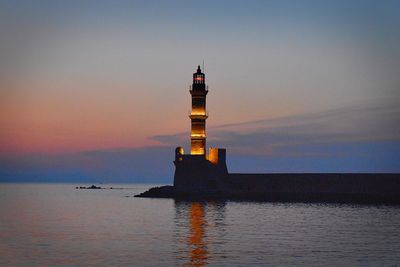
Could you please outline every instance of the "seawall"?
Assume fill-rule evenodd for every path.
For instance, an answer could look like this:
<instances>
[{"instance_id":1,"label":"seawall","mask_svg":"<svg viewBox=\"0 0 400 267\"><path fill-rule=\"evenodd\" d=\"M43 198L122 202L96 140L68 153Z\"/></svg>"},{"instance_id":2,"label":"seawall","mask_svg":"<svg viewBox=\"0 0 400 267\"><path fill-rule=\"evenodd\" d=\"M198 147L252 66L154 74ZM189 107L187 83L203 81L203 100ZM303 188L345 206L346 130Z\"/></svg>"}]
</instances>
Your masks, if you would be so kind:
<instances>
[{"instance_id":1,"label":"seawall","mask_svg":"<svg viewBox=\"0 0 400 267\"><path fill-rule=\"evenodd\" d=\"M226 149L213 149L208 159L201 155L185 155L181 153L182 149L178 147L175 152L175 163L174 185L155 188L141 194L137 197L164 197L203 200L207 199L265 201L285 201L322 202L393 203L400 204L400 174L394 173L268 173L262 174L240 173L229 173L226 164Z\"/></svg>"},{"instance_id":2,"label":"seawall","mask_svg":"<svg viewBox=\"0 0 400 267\"><path fill-rule=\"evenodd\" d=\"M311 193L331 193L354 194L400 194L400 174L370 173L288 173L266 174L254 174L232 173L228 175L229 189L234 191L265 192Z\"/></svg>"},{"instance_id":3,"label":"seawall","mask_svg":"<svg viewBox=\"0 0 400 267\"><path fill-rule=\"evenodd\" d=\"M192 200L225 200L287 202L354 203L377 204L400 204L400 174L368 173L290 173L268 174L246 174L232 173L221 178L222 180L218 182L219 187L206 189L196 190L180 188L173 186L168 186L150 189L137 197L159 197Z\"/></svg>"}]
</instances>

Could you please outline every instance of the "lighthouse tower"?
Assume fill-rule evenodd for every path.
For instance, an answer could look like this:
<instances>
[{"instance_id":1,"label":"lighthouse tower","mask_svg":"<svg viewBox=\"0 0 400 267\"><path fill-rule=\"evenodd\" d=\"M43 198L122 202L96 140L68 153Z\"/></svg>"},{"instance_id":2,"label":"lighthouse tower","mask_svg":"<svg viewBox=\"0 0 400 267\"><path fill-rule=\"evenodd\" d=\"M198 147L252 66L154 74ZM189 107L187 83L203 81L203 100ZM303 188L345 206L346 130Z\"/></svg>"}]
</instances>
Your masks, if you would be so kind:
<instances>
[{"instance_id":1,"label":"lighthouse tower","mask_svg":"<svg viewBox=\"0 0 400 267\"><path fill-rule=\"evenodd\" d=\"M190 93L192 97L192 107L191 112L189 116L191 120L191 146L190 155L206 155L206 121L207 117L206 106L206 96L208 92L208 89L205 83L205 74L201 70L199 65L196 73L193 74L193 83L190 89Z\"/></svg>"},{"instance_id":2,"label":"lighthouse tower","mask_svg":"<svg viewBox=\"0 0 400 267\"><path fill-rule=\"evenodd\" d=\"M199 65L197 70L193 75L193 83L190 88L190 92L192 100L192 108L189 116L191 120L191 145L190 154L184 154L183 147L177 147L175 151L175 158L174 163L176 167L174 177L174 185L175 189L186 193L191 191L196 192L200 189L215 191L223 185L228 176L226 161L226 150L221 148L211 147L208 152L208 156L206 152L206 120L208 116L206 110L206 97L208 89L205 83L205 76Z\"/></svg>"}]
</instances>

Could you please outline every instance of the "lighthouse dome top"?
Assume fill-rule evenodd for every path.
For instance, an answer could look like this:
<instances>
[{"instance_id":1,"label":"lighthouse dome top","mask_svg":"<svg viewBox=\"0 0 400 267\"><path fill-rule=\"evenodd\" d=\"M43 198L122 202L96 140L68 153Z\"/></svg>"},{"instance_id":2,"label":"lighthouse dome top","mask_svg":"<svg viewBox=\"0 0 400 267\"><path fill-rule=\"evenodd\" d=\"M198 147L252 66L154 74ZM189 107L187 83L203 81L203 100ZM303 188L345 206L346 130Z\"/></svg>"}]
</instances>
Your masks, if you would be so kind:
<instances>
[{"instance_id":1,"label":"lighthouse dome top","mask_svg":"<svg viewBox=\"0 0 400 267\"><path fill-rule=\"evenodd\" d=\"M197 72L195 73L202 73L201 70L200 65L198 65Z\"/></svg>"},{"instance_id":2,"label":"lighthouse dome top","mask_svg":"<svg viewBox=\"0 0 400 267\"><path fill-rule=\"evenodd\" d=\"M199 64L197 70L193 75L193 84L204 84L205 82L205 75L201 70L200 66Z\"/></svg>"}]
</instances>

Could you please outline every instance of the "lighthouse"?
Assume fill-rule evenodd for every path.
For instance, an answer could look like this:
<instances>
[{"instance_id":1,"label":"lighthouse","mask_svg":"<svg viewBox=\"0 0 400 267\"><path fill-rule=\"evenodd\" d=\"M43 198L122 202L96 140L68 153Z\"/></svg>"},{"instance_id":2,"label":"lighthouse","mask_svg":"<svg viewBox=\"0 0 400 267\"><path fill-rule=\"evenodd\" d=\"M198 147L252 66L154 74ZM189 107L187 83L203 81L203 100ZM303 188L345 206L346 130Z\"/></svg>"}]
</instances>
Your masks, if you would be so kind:
<instances>
[{"instance_id":1,"label":"lighthouse","mask_svg":"<svg viewBox=\"0 0 400 267\"><path fill-rule=\"evenodd\" d=\"M319 202L391 203L400 203L400 174L350 173L268 173L264 174L228 173L226 162L226 148L210 147L206 152L206 121L208 117L206 109L206 98L208 91L205 81L205 76L199 65L193 76L193 82L190 88L192 107L190 112L191 128L190 136L191 144L190 153L185 154L182 146L175 147L175 169L173 186L165 186L152 188L148 191L136 196L145 197L157 197L194 200L219 199L227 200L231 199L264 201Z\"/></svg>"},{"instance_id":2,"label":"lighthouse","mask_svg":"<svg viewBox=\"0 0 400 267\"><path fill-rule=\"evenodd\" d=\"M182 190L182 192L196 191L200 189L216 190L222 185L228 174L226 163L226 150L221 148L210 147L207 154L206 143L206 121L208 117L206 109L206 98L208 90L205 80L205 76L199 65L197 70L193 75L193 82L190 87L191 101L191 110L189 116L191 121L190 144L191 142L190 154L185 154L183 148L179 146L175 150L175 158L174 163L176 167L174 177L174 185L177 190Z\"/></svg>"},{"instance_id":3,"label":"lighthouse","mask_svg":"<svg viewBox=\"0 0 400 267\"><path fill-rule=\"evenodd\" d=\"M189 116L191 120L191 146L190 155L199 155L206 156L206 121L207 117L206 106L206 96L208 92L208 89L205 83L205 74L201 70L200 66L198 66L197 71L193 75L193 82L190 88L190 92L192 100L192 105L191 112Z\"/></svg>"}]
</instances>

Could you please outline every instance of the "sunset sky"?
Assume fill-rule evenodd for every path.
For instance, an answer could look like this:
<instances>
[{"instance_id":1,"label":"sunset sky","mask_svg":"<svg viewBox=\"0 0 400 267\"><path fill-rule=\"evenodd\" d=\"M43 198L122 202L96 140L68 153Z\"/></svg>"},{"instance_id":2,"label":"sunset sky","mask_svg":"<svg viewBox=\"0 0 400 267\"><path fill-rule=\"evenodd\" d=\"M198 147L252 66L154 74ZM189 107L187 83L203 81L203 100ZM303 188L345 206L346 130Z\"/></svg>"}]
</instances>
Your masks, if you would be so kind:
<instances>
[{"instance_id":1,"label":"sunset sky","mask_svg":"<svg viewBox=\"0 0 400 267\"><path fill-rule=\"evenodd\" d=\"M227 147L229 170L240 172L400 172L400 1L277 1L1 1L0 10L0 181L45 181L172 182L174 149L177 145L189 150L190 108L189 84L198 64L205 62L206 83L210 86L206 105L210 115L207 121L208 145Z\"/></svg>"}]
</instances>

